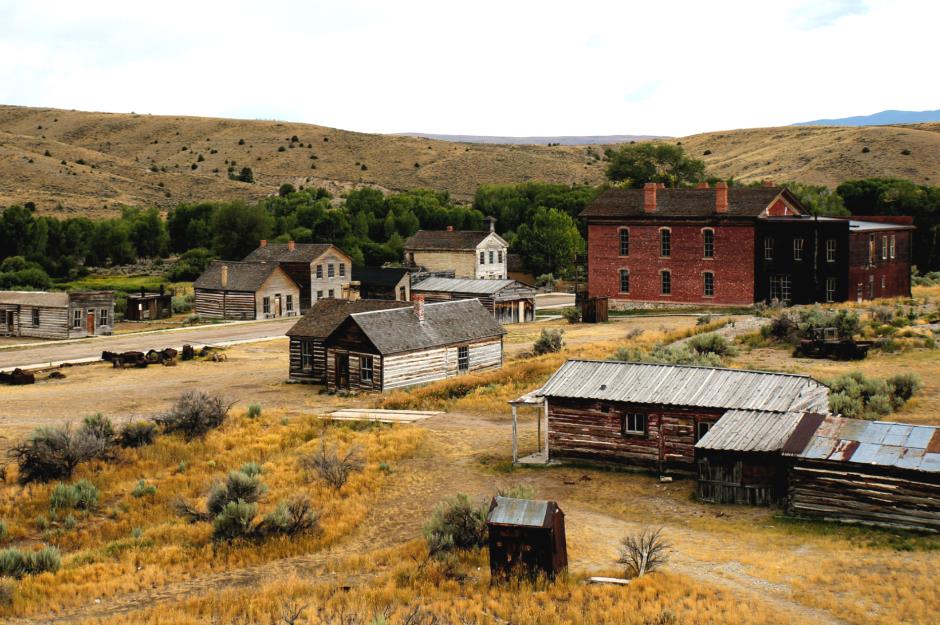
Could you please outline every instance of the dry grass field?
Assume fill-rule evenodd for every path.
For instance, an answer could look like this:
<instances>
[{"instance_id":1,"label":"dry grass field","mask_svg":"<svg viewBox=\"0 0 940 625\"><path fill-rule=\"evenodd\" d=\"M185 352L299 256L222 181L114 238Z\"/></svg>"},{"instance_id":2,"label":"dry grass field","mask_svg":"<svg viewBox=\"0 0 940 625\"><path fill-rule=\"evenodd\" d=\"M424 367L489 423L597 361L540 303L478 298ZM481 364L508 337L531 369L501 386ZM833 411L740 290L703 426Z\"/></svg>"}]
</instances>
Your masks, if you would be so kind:
<instances>
[{"instance_id":1,"label":"dry grass field","mask_svg":"<svg viewBox=\"0 0 940 625\"><path fill-rule=\"evenodd\" d=\"M421 187L448 191L458 200L469 201L479 184L538 181L568 184L603 182L604 163L589 155L602 149L579 146L522 146L456 143L408 137L359 133L308 124L273 121L84 112L0 105L0 206L32 201L43 214L112 216L120 205L172 207L180 202L242 198L248 200L274 193L282 183L323 186L336 193L361 185L396 191ZM746 181L766 179L836 185L842 180L872 176L894 176L937 185L940 154L940 124L923 124L899 127L789 127L733 130L696 135L679 139L691 156L705 159L709 174ZM229 180L227 170L232 162L237 170L251 166L256 185Z\"/></svg>"},{"instance_id":2,"label":"dry grass field","mask_svg":"<svg viewBox=\"0 0 940 625\"><path fill-rule=\"evenodd\" d=\"M321 396L315 387L285 384L286 356L283 340L232 347L227 363L191 362L168 368L116 371L98 365L70 369L66 379L3 390L12 417L0 422L0 435L17 438L28 424L54 423L100 410L113 417L160 412L182 391L200 387L239 400L228 423L201 442L187 443L174 436L161 436L153 447L123 451L118 462L82 465L74 478L91 480L102 491L98 511L78 514L71 528L60 518L43 530L38 517L49 520L50 486L0 485L0 515L10 530L6 546L31 547L42 542L60 545L64 557L60 572L27 578L13 586L10 603L0 609L0 621L13 624L68 623L79 625L280 624L288 607L303 608L297 623L330 625L431 624L428 614L453 624L749 625L929 625L940 610L940 538L912 534L789 520L775 510L696 503L691 479L664 483L647 474L577 466L513 469L510 464L510 418L504 400L539 385L566 357L605 357L618 346L648 347L702 330L691 317L624 318L602 326L564 326L569 343L562 353L535 357L525 355L542 324L513 326L506 340L514 354L501 372L472 376L469 393L449 380L385 398ZM556 583L491 584L485 553L475 552L463 556L453 570L427 559L420 529L438 503L460 491L481 503L502 487L526 485L540 496L557 500L566 514L570 573ZM272 538L259 543L213 543L208 524L190 525L172 513L171 501L177 494L195 500L228 471L250 461L260 462L269 492L260 502L263 514L288 493L305 492L321 513L323 532L291 540ZM621 575L614 562L620 537L649 524L661 526L674 548L666 568L623 587L586 585L586 575ZM367 465L337 492L299 472L297 459L322 441L361 448ZM361 427L325 424L314 416L338 407L378 403L444 408L449 412L411 425ZM522 452L535 448L535 417L522 412ZM134 497L131 492L141 478L158 488L154 495ZM244 416L250 401L264 405L259 419ZM779 354L777 365L801 367Z\"/></svg>"}]
</instances>

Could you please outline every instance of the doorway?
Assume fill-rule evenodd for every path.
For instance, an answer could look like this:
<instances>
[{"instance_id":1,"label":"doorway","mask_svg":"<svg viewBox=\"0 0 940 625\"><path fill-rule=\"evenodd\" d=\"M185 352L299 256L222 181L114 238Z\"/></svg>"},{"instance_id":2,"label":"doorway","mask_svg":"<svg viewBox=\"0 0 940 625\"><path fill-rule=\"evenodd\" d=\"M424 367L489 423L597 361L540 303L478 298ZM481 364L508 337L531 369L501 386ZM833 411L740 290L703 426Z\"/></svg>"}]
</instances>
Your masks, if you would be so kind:
<instances>
[{"instance_id":1,"label":"doorway","mask_svg":"<svg viewBox=\"0 0 940 625\"><path fill-rule=\"evenodd\" d=\"M93 310L88 310L86 318L86 330L87 334L91 335L95 335L95 314Z\"/></svg>"},{"instance_id":2,"label":"doorway","mask_svg":"<svg viewBox=\"0 0 940 625\"><path fill-rule=\"evenodd\" d=\"M14 311L8 309L5 313L5 321L4 325L6 334L13 335L15 327L14 316Z\"/></svg>"},{"instance_id":3,"label":"doorway","mask_svg":"<svg viewBox=\"0 0 940 625\"><path fill-rule=\"evenodd\" d=\"M348 353L337 353L334 358L335 370L335 384L338 389L349 390L349 357Z\"/></svg>"}]
</instances>

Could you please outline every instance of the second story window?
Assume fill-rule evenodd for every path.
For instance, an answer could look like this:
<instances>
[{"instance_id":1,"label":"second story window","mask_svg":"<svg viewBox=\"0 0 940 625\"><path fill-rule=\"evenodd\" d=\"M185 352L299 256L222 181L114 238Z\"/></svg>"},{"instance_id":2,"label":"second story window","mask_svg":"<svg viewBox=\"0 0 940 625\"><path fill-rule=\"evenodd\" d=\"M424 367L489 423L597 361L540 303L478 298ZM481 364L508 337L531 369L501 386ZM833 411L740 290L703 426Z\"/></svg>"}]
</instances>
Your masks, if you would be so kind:
<instances>
[{"instance_id":1,"label":"second story window","mask_svg":"<svg viewBox=\"0 0 940 625\"><path fill-rule=\"evenodd\" d=\"M341 263L338 265L339 269L339 276L341 277L345 277L346 273L346 267L345 263Z\"/></svg>"},{"instance_id":2,"label":"second story window","mask_svg":"<svg viewBox=\"0 0 940 625\"><path fill-rule=\"evenodd\" d=\"M836 255L837 243L835 239L827 239L826 244L826 262L836 262Z\"/></svg>"},{"instance_id":3,"label":"second story window","mask_svg":"<svg viewBox=\"0 0 940 625\"><path fill-rule=\"evenodd\" d=\"M896 239L895 235L891 235L890 240L890 258L892 259L896 258Z\"/></svg>"},{"instance_id":4,"label":"second story window","mask_svg":"<svg viewBox=\"0 0 940 625\"><path fill-rule=\"evenodd\" d=\"M801 238L795 238L793 241L793 259L796 261L803 261L803 253L805 241Z\"/></svg>"},{"instance_id":5,"label":"second story window","mask_svg":"<svg viewBox=\"0 0 940 625\"><path fill-rule=\"evenodd\" d=\"M322 279L323 277L323 268L322 264L318 264L316 267L316 278L318 279Z\"/></svg>"},{"instance_id":6,"label":"second story window","mask_svg":"<svg viewBox=\"0 0 940 625\"><path fill-rule=\"evenodd\" d=\"M490 250L489 253L489 262L490 264L494 264L494 255L495 255L493 250Z\"/></svg>"},{"instance_id":7,"label":"second story window","mask_svg":"<svg viewBox=\"0 0 940 625\"><path fill-rule=\"evenodd\" d=\"M764 260L773 260L774 250L774 241L772 237L765 237L764 242Z\"/></svg>"},{"instance_id":8,"label":"second story window","mask_svg":"<svg viewBox=\"0 0 940 625\"><path fill-rule=\"evenodd\" d=\"M327 274L329 279L333 278L335 274L335 268L333 263L329 263L327 266Z\"/></svg>"},{"instance_id":9,"label":"second story window","mask_svg":"<svg viewBox=\"0 0 940 625\"><path fill-rule=\"evenodd\" d=\"M881 249L881 256L882 260L887 260L888 256L888 237L886 236L882 236Z\"/></svg>"},{"instance_id":10,"label":"second story window","mask_svg":"<svg viewBox=\"0 0 940 625\"><path fill-rule=\"evenodd\" d=\"M619 244L620 248L619 255L622 256L629 256L629 251L630 235L629 230L624 228L619 231Z\"/></svg>"},{"instance_id":11,"label":"second story window","mask_svg":"<svg viewBox=\"0 0 940 625\"><path fill-rule=\"evenodd\" d=\"M479 253L479 264L484 266L485 262L485 252L481 251Z\"/></svg>"},{"instance_id":12,"label":"second story window","mask_svg":"<svg viewBox=\"0 0 940 625\"><path fill-rule=\"evenodd\" d=\"M671 254L671 231L668 229L660 229L660 257L669 257Z\"/></svg>"},{"instance_id":13,"label":"second story window","mask_svg":"<svg viewBox=\"0 0 940 625\"><path fill-rule=\"evenodd\" d=\"M703 232L703 258L714 258L714 231L710 229L705 229Z\"/></svg>"}]
</instances>

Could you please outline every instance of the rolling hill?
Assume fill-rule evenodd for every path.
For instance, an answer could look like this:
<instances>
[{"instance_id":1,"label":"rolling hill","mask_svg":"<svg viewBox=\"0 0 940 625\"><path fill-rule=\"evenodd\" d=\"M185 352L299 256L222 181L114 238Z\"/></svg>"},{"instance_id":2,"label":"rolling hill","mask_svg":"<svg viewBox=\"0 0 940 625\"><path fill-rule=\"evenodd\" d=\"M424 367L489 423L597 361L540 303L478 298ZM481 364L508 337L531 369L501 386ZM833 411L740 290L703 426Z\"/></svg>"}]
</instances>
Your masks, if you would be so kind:
<instances>
[{"instance_id":1,"label":"rolling hill","mask_svg":"<svg viewBox=\"0 0 940 625\"><path fill-rule=\"evenodd\" d=\"M423 187L446 190L459 200L470 200L478 184L536 180L560 183L601 183L604 179L604 162L594 157L601 147L458 143L415 137L359 133L307 124L274 121L81 112L54 109L0 106L0 207L32 201L43 214L100 216L114 213L123 205L170 207L184 201L242 198L248 200L276 192L281 183L323 186L335 192L366 185L392 191ZM844 179L874 176L897 176L923 183L940 184L940 123L890 127L788 127L738 130L702 134L666 141L680 141L692 156L705 159L710 174L746 181L765 179L835 185ZM236 173L246 166L254 170L254 185L229 179L228 167Z\"/></svg>"},{"instance_id":2,"label":"rolling hill","mask_svg":"<svg viewBox=\"0 0 940 625\"><path fill-rule=\"evenodd\" d=\"M932 122L940 122L940 110L924 111L887 110L869 115L827 119L821 119L793 124L798 126L813 125L846 126L893 125Z\"/></svg>"}]
</instances>

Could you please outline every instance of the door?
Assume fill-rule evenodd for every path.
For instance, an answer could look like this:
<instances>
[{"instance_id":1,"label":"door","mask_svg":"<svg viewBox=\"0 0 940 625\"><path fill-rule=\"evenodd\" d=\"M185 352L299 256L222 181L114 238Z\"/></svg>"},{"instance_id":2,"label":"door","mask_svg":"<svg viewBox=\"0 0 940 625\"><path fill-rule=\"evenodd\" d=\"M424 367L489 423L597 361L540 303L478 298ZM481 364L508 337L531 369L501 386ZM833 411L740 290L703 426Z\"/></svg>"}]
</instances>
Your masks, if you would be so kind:
<instances>
[{"instance_id":1,"label":"door","mask_svg":"<svg viewBox=\"0 0 940 625\"><path fill-rule=\"evenodd\" d=\"M12 335L14 331L14 313L11 309L5 312L5 329L6 333Z\"/></svg>"},{"instance_id":2,"label":"door","mask_svg":"<svg viewBox=\"0 0 940 625\"><path fill-rule=\"evenodd\" d=\"M86 318L86 332L90 335L94 335L95 331L95 314L93 310L88 310Z\"/></svg>"},{"instance_id":3,"label":"door","mask_svg":"<svg viewBox=\"0 0 940 625\"><path fill-rule=\"evenodd\" d=\"M335 384L338 389L349 389L349 357L348 353L337 353L334 358L335 370Z\"/></svg>"},{"instance_id":4,"label":"door","mask_svg":"<svg viewBox=\"0 0 940 625\"><path fill-rule=\"evenodd\" d=\"M275 298L274 317L281 317L282 315L281 310L282 312L282 298L280 293L275 294Z\"/></svg>"}]
</instances>

